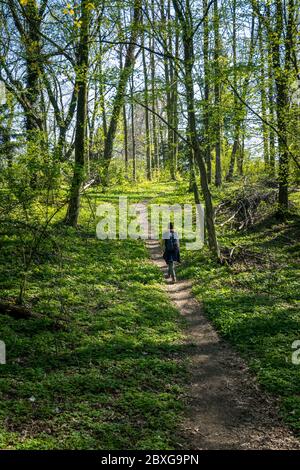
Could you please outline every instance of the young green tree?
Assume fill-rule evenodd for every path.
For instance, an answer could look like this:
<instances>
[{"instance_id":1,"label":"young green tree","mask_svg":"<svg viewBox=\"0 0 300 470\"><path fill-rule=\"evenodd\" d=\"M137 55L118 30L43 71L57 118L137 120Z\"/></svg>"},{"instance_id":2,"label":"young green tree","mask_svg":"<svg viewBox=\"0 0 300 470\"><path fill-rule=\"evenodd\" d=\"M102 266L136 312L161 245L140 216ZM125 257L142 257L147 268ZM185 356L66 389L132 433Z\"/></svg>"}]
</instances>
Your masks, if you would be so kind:
<instances>
[{"instance_id":1,"label":"young green tree","mask_svg":"<svg viewBox=\"0 0 300 470\"><path fill-rule=\"evenodd\" d=\"M89 33L90 9L88 0L81 0L81 13L80 36L77 55L78 59L76 74L77 102L75 141L75 158L73 176L70 191L70 197L65 222L68 225L75 227L78 222L80 203L80 195L85 176L85 164L87 148L87 86L89 59Z\"/></svg>"},{"instance_id":2,"label":"young green tree","mask_svg":"<svg viewBox=\"0 0 300 470\"><path fill-rule=\"evenodd\" d=\"M184 63L185 81L186 99L188 111L188 124L189 138L193 149L194 157L199 167L201 179L201 186L205 204L207 230L209 247L213 254L218 258L220 257L220 252L216 234L214 216L214 210L210 191L208 183L206 168L202 149L199 140L196 121L195 104L195 97L193 79L193 70L195 58L194 53L194 32L193 17L191 11L189 0L187 0L183 3L178 0L173 0L174 8L178 17L181 28L181 34L184 53Z\"/></svg>"}]
</instances>

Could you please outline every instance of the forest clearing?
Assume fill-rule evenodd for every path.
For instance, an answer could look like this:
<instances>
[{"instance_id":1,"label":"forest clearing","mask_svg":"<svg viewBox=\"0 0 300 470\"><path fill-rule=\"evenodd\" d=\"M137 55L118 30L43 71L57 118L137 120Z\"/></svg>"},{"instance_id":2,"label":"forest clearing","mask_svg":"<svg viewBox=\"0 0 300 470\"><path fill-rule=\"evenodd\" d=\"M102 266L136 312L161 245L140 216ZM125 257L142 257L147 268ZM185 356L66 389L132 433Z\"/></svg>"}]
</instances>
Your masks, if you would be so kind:
<instances>
[{"instance_id":1,"label":"forest clearing","mask_svg":"<svg viewBox=\"0 0 300 470\"><path fill-rule=\"evenodd\" d=\"M0 450L25 450L196 451L209 450L300 450L300 371L299 252L300 228L299 151L300 145L299 0L275 1L237 0L128 0L124 1L0 0ZM166 210L153 227L149 209ZM121 214L124 201L129 204Z\"/></svg>"}]
</instances>

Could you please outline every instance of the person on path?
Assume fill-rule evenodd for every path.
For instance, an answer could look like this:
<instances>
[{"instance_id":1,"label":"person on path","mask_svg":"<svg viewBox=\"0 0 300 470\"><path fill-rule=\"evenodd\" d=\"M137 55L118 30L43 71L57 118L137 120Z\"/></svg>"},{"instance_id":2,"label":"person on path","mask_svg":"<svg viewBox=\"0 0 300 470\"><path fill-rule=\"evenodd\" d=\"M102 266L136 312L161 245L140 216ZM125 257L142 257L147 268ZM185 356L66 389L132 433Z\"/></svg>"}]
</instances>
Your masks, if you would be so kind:
<instances>
[{"instance_id":1,"label":"person on path","mask_svg":"<svg viewBox=\"0 0 300 470\"><path fill-rule=\"evenodd\" d=\"M170 222L168 231L164 232L162 237L164 242L164 251L163 256L168 266L168 278L172 277L172 281L176 283L175 263L180 261L180 255L179 238L177 234L174 229L174 223Z\"/></svg>"}]
</instances>

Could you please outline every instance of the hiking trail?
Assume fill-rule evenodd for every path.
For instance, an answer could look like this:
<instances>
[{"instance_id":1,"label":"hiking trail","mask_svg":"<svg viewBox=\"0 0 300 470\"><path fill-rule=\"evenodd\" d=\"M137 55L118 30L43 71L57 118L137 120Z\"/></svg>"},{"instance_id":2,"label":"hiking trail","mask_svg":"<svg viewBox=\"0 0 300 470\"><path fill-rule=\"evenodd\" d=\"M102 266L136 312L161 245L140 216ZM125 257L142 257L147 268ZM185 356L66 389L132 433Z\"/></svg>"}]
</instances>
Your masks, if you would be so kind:
<instances>
[{"instance_id":1,"label":"hiking trail","mask_svg":"<svg viewBox=\"0 0 300 470\"><path fill-rule=\"evenodd\" d=\"M192 293L192 282L185 280L179 280L174 284L167 278L163 288L187 322L185 341L188 350L189 374L190 380L186 387L187 393L185 397L187 411L180 432L189 449L198 450L225 449L275 449L279 450L294 449L300 449L300 441L280 422L278 404L275 399L264 393L244 362L228 343L221 339L211 324L205 316L201 305L194 297ZM152 262L161 269L166 278L167 267L163 259L159 240L146 240L146 246L149 251Z\"/></svg>"}]
</instances>

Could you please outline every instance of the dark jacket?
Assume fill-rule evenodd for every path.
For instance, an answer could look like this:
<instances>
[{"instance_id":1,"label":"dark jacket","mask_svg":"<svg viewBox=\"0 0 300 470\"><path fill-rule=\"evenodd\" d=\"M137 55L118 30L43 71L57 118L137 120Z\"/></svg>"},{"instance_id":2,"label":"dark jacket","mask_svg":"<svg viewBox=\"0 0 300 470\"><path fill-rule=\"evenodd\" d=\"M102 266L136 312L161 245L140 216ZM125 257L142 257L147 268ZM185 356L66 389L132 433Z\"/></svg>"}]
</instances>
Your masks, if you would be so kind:
<instances>
[{"instance_id":1,"label":"dark jacket","mask_svg":"<svg viewBox=\"0 0 300 470\"><path fill-rule=\"evenodd\" d=\"M164 249L163 257L167 264L170 262L180 262L180 253L178 237L176 233L175 234L176 245L175 249L170 249L170 247L169 238L165 238L164 241L165 248Z\"/></svg>"}]
</instances>

